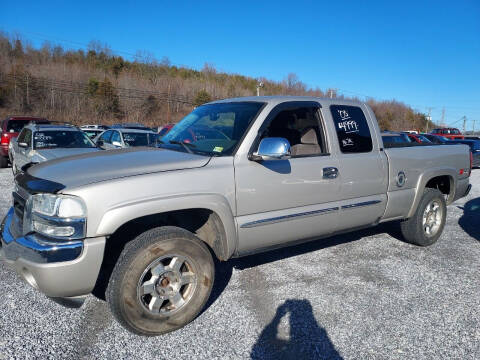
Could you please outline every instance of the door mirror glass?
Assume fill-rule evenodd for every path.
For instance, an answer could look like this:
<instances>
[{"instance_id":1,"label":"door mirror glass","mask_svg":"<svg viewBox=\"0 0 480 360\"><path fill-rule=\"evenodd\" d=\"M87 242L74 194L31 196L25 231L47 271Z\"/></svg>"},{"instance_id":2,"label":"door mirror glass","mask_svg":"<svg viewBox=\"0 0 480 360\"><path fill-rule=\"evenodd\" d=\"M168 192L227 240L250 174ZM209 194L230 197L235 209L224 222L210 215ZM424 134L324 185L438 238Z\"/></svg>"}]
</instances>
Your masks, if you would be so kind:
<instances>
[{"instance_id":1,"label":"door mirror glass","mask_svg":"<svg viewBox=\"0 0 480 360\"><path fill-rule=\"evenodd\" d=\"M264 160L282 160L289 159L291 156L290 142L287 139L278 137L263 138L259 144L258 151L251 155L251 160L255 161Z\"/></svg>"},{"instance_id":2,"label":"door mirror glass","mask_svg":"<svg viewBox=\"0 0 480 360\"><path fill-rule=\"evenodd\" d=\"M28 146L29 145L25 142L20 142L19 141L18 146L22 148L27 148Z\"/></svg>"}]
</instances>

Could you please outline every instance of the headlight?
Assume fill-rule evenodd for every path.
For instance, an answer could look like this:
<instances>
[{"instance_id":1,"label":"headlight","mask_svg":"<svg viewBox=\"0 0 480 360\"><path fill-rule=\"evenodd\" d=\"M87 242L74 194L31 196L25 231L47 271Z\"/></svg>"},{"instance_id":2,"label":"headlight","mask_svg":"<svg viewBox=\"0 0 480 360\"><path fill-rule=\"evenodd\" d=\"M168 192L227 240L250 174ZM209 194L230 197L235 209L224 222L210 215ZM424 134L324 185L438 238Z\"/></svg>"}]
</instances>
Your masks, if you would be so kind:
<instances>
[{"instance_id":1,"label":"headlight","mask_svg":"<svg viewBox=\"0 0 480 360\"><path fill-rule=\"evenodd\" d=\"M85 204L81 198L69 195L41 194L37 194L30 197L27 201L24 222L24 234L33 231L51 237L63 239L80 239L85 237L86 219L87 213Z\"/></svg>"},{"instance_id":2,"label":"headlight","mask_svg":"<svg viewBox=\"0 0 480 360\"><path fill-rule=\"evenodd\" d=\"M64 195L42 194L32 195L32 212L33 212L49 216L57 216L63 218L71 218L86 217L86 208L84 202L78 197Z\"/></svg>"}]
</instances>

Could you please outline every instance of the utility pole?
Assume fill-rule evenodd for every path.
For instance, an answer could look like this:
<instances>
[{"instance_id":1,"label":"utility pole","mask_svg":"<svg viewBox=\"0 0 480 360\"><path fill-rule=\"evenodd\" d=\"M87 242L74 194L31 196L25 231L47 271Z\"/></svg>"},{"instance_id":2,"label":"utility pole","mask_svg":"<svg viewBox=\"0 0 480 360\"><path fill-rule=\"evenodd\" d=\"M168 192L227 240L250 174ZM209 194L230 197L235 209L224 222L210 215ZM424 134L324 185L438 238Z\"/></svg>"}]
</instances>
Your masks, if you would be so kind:
<instances>
[{"instance_id":1,"label":"utility pole","mask_svg":"<svg viewBox=\"0 0 480 360\"><path fill-rule=\"evenodd\" d=\"M443 106L442 110L441 123L441 127L445 127L445 109Z\"/></svg>"},{"instance_id":2,"label":"utility pole","mask_svg":"<svg viewBox=\"0 0 480 360\"><path fill-rule=\"evenodd\" d=\"M473 120L473 129L472 132L474 136L475 134L475 120Z\"/></svg>"},{"instance_id":3,"label":"utility pole","mask_svg":"<svg viewBox=\"0 0 480 360\"><path fill-rule=\"evenodd\" d=\"M428 113L426 125L426 129L425 132L428 133L429 128L429 124L431 121L431 109L432 111L433 107L427 107Z\"/></svg>"},{"instance_id":4,"label":"utility pole","mask_svg":"<svg viewBox=\"0 0 480 360\"><path fill-rule=\"evenodd\" d=\"M264 87L264 83L263 82L259 82L256 87L257 95L258 96L260 96L260 88L263 88Z\"/></svg>"},{"instance_id":5,"label":"utility pole","mask_svg":"<svg viewBox=\"0 0 480 360\"><path fill-rule=\"evenodd\" d=\"M463 116L463 134L465 134L466 130L466 123L467 119L466 116Z\"/></svg>"},{"instance_id":6,"label":"utility pole","mask_svg":"<svg viewBox=\"0 0 480 360\"><path fill-rule=\"evenodd\" d=\"M329 92L330 96L328 96L332 99L334 94L334 90L335 92L339 89L335 88L332 88L334 89L329 89Z\"/></svg>"}]
</instances>

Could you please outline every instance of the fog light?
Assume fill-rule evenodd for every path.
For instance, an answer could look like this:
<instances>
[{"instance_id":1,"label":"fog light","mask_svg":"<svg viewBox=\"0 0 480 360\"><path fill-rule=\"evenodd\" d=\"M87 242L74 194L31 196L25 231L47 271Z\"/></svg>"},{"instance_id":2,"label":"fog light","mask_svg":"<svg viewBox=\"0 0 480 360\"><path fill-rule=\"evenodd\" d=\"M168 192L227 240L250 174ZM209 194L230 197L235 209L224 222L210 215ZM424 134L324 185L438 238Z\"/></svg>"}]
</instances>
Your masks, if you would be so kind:
<instances>
[{"instance_id":1,"label":"fog light","mask_svg":"<svg viewBox=\"0 0 480 360\"><path fill-rule=\"evenodd\" d=\"M49 225L38 221L33 221L33 229L38 232L44 234L48 236L63 237L67 237L73 235L75 231L73 227L69 226L66 226L62 227Z\"/></svg>"}]
</instances>

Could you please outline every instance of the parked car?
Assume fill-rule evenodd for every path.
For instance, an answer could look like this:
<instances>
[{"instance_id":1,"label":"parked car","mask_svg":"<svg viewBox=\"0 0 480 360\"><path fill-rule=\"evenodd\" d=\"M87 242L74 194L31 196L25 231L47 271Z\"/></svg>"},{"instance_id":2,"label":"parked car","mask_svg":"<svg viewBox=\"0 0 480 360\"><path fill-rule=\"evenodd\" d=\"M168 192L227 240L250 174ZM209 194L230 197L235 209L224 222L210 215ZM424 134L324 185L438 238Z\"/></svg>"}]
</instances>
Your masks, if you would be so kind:
<instances>
[{"instance_id":1,"label":"parked car","mask_svg":"<svg viewBox=\"0 0 480 360\"><path fill-rule=\"evenodd\" d=\"M407 135L413 143L414 142L421 144L431 144L431 141L427 138L420 134L416 133L417 134L411 133L407 133Z\"/></svg>"},{"instance_id":2,"label":"parked car","mask_svg":"<svg viewBox=\"0 0 480 360\"><path fill-rule=\"evenodd\" d=\"M119 123L111 126L110 128L115 129L134 129L139 130L154 131L151 128L139 123Z\"/></svg>"},{"instance_id":3,"label":"parked car","mask_svg":"<svg viewBox=\"0 0 480 360\"><path fill-rule=\"evenodd\" d=\"M422 136L423 136L435 144L446 144L450 142L450 140L444 136L431 134L423 133Z\"/></svg>"},{"instance_id":4,"label":"parked car","mask_svg":"<svg viewBox=\"0 0 480 360\"><path fill-rule=\"evenodd\" d=\"M37 123L48 124L49 122L47 119L39 117L19 116L11 116L3 120L0 125L0 168L6 168L10 159L9 150L9 146L11 139L16 138L24 126L30 123Z\"/></svg>"},{"instance_id":5,"label":"parked car","mask_svg":"<svg viewBox=\"0 0 480 360\"><path fill-rule=\"evenodd\" d=\"M156 146L159 138L158 134L152 131L124 128L118 128L114 129L110 129L102 133L95 138L94 141L99 148L106 150L121 148L143 146L149 146L153 147Z\"/></svg>"},{"instance_id":6,"label":"parked car","mask_svg":"<svg viewBox=\"0 0 480 360\"><path fill-rule=\"evenodd\" d=\"M89 139L87 135L75 126L59 125L29 124L23 128L18 137L12 144L12 169L15 174L19 172L25 164L34 164L57 158L98 151L94 143Z\"/></svg>"},{"instance_id":7,"label":"parked car","mask_svg":"<svg viewBox=\"0 0 480 360\"><path fill-rule=\"evenodd\" d=\"M412 142L407 134L399 132L394 132L386 131L381 133L382 139L384 144L408 144Z\"/></svg>"},{"instance_id":8,"label":"parked car","mask_svg":"<svg viewBox=\"0 0 480 360\"><path fill-rule=\"evenodd\" d=\"M159 136L161 137L165 135L172 129L175 124L169 124L162 126L158 131Z\"/></svg>"},{"instance_id":9,"label":"parked car","mask_svg":"<svg viewBox=\"0 0 480 360\"><path fill-rule=\"evenodd\" d=\"M464 137L460 131L456 128L439 128L431 130L431 134L443 136L449 139L463 139Z\"/></svg>"},{"instance_id":10,"label":"parked car","mask_svg":"<svg viewBox=\"0 0 480 360\"><path fill-rule=\"evenodd\" d=\"M81 127L80 129L91 139L93 140L95 138L100 134L104 132L106 130L101 129L91 128L85 128Z\"/></svg>"},{"instance_id":11,"label":"parked car","mask_svg":"<svg viewBox=\"0 0 480 360\"><path fill-rule=\"evenodd\" d=\"M213 255L221 261L328 236L393 220L399 221L404 240L419 246L427 246L437 242L444 228L448 204L468 194L471 165L470 151L466 145L438 146L407 146L389 149L383 142L374 113L366 103L336 99L273 96L227 99L199 106L162 138L161 148L140 148L83 155L34 165L16 177L13 204L2 224L0 256L31 285L51 297L84 297L95 288L97 295L104 295L115 318L128 330L143 335L157 335L176 330L193 320L206 304L211 293L215 275ZM187 143L184 134L196 134L199 128L211 129ZM232 136L218 136L218 131Z\"/></svg>"},{"instance_id":12,"label":"parked car","mask_svg":"<svg viewBox=\"0 0 480 360\"><path fill-rule=\"evenodd\" d=\"M472 139L464 139L462 140L451 140L450 143L460 144L464 144L469 146L472 154L473 160L472 158L473 167L480 167L480 140Z\"/></svg>"}]
</instances>

